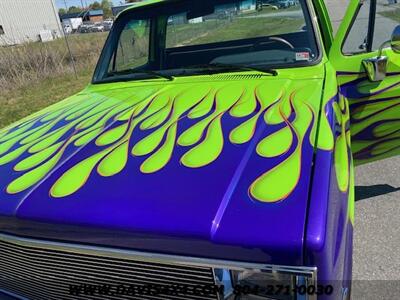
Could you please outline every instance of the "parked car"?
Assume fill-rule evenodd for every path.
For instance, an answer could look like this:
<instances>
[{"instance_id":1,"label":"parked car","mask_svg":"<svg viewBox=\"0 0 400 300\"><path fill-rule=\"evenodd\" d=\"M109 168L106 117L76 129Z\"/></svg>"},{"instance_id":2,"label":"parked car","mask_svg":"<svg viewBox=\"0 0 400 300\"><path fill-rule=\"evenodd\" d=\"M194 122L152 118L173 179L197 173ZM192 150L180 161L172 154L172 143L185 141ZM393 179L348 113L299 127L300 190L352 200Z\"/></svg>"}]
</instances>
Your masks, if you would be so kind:
<instances>
[{"instance_id":1,"label":"parked car","mask_svg":"<svg viewBox=\"0 0 400 300\"><path fill-rule=\"evenodd\" d=\"M273 1L269 1L269 4L273 6L275 6L279 8L289 8L291 6L295 5L294 1L290 0L271 0Z\"/></svg>"},{"instance_id":2,"label":"parked car","mask_svg":"<svg viewBox=\"0 0 400 300\"><path fill-rule=\"evenodd\" d=\"M372 6L368 14L358 14L363 5L377 5L374 1L351 0L346 16L334 37L323 0L301 0L293 17L283 17L280 11L233 14L229 20L206 19L213 12L248 6L249 1L154 0L125 9L117 18L106 42L90 84L81 92L0 130L0 298L13 299L289 299L349 299L351 294L354 213L354 166L400 154L400 108L400 27L385 29L393 32L390 42L375 47L377 31L382 38L381 24L372 22L380 11ZM362 54L356 44L354 52L342 47L354 38L349 32L359 27L357 18L369 18L371 25ZM178 16L182 22L168 23L170 16ZM202 17L204 22L190 23L185 20ZM256 33L250 23L257 22Z\"/></svg>"},{"instance_id":3,"label":"parked car","mask_svg":"<svg viewBox=\"0 0 400 300\"><path fill-rule=\"evenodd\" d=\"M92 27L95 25L90 23L85 23L81 25L80 25L78 29L78 32L81 33L88 33L92 32Z\"/></svg>"},{"instance_id":4,"label":"parked car","mask_svg":"<svg viewBox=\"0 0 400 300\"><path fill-rule=\"evenodd\" d=\"M104 30L105 31L110 31L113 25L113 21L111 20L107 20L103 22Z\"/></svg>"},{"instance_id":5,"label":"parked car","mask_svg":"<svg viewBox=\"0 0 400 300\"><path fill-rule=\"evenodd\" d=\"M101 32L105 31L105 27L102 23L98 22L99 23L95 23L90 29L91 32Z\"/></svg>"}]
</instances>

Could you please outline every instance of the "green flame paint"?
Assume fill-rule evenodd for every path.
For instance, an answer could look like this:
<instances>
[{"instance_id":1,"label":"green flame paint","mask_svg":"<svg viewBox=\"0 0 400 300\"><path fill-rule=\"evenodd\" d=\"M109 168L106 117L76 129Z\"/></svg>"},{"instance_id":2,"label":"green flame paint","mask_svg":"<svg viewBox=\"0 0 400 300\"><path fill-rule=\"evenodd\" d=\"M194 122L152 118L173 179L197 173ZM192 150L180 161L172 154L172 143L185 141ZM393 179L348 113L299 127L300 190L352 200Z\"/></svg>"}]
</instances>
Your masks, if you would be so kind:
<instances>
[{"instance_id":1,"label":"green flame paint","mask_svg":"<svg viewBox=\"0 0 400 300\"><path fill-rule=\"evenodd\" d=\"M15 162L14 170L22 174L8 185L7 192L13 194L28 190L46 178L65 158L66 151L94 142L99 150L76 164L59 177L50 190L50 194L56 198L69 196L81 189L95 171L102 177L114 176L124 170L130 158L145 157L140 169L141 173L152 174L167 166L177 146L188 149L180 158L181 166L194 169L205 167L221 157L226 143L245 144L252 140L258 124L262 122L276 130L259 142L255 152L264 159L274 159L286 156L279 164L257 177L249 188L250 195L260 202L273 203L283 200L290 195L298 184L302 168L302 151L307 142L314 146L321 88L321 80L297 81L274 79L269 81L257 80L241 83L214 82L210 84L196 84L150 85L104 92L90 91L77 95L0 132L0 166ZM333 150L333 135L324 113L321 122L324 141L317 147L328 152ZM240 124L229 132L223 129L223 117L236 118ZM189 118L194 124L178 135L178 125ZM144 136L141 140L136 140L133 133L140 130ZM341 136L337 144L345 144L345 138ZM344 158L334 152L344 163ZM344 179L340 186L345 189Z\"/></svg>"}]
</instances>

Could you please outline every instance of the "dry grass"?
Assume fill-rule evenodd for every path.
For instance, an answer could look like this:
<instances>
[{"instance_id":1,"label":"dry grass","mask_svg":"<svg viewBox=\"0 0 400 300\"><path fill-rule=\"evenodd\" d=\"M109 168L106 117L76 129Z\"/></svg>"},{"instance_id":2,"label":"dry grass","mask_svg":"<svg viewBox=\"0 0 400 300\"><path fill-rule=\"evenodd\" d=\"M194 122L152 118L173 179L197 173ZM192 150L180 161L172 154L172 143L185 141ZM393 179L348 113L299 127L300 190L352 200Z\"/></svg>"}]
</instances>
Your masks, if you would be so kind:
<instances>
[{"instance_id":1,"label":"dry grass","mask_svg":"<svg viewBox=\"0 0 400 300\"><path fill-rule=\"evenodd\" d=\"M69 41L78 72L79 78L75 79L71 61L64 39L61 39L47 43L32 43L11 47L0 47L0 128L5 126L47 106L63 99L83 89L89 82L95 65L107 35L105 32L70 36Z\"/></svg>"},{"instance_id":2,"label":"dry grass","mask_svg":"<svg viewBox=\"0 0 400 300\"><path fill-rule=\"evenodd\" d=\"M64 39L60 39L55 41L47 43L29 43L18 46L0 48L0 90L5 91L19 89L38 82L46 78L55 77L62 75L71 74L73 70L71 60ZM79 72L83 70L92 69L96 62L104 42L106 34L88 34L86 35L78 35L69 37L69 40L76 65Z\"/></svg>"}]
</instances>

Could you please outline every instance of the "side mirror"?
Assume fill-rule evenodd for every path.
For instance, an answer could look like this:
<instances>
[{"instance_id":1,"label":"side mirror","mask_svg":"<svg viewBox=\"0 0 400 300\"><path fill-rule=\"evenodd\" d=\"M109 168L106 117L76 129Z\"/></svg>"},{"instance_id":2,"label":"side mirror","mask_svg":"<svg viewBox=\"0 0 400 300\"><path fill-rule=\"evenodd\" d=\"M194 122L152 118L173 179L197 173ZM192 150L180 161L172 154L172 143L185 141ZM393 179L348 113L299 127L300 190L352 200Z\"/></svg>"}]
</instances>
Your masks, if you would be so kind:
<instances>
[{"instance_id":1,"label":"side mirror","mask_svg":"<svg viewBox=\"0 0 400 300\"><path fill-rule=\"evenodd\" d=\"M388 57L382 55L383 49L386 45L390 43L391 48L395 53L400 54L400 25L394 29L391 40L383 43L379 50L379 53L377 57L373 57L365 60L363 62L364 67L367 73L369 80L373 82L378 82L383 80L386 78L387 70Z\"/></svg>"},{"instance_id":2,"label":"side mirror","mask_svg":"<svg viewBox=\"0 0 400 300\"><path fill-rule=\"evenodd\" d=\"M392 35L391 42L391 47L394 52L398 54L400 54L400 25L396 27Z\"/></svg>"},{"instance_id":3,"label":"side mirror","mask_svg":"<svg viewBox=\"0 0 400 300\"><path fill-rule=\"evenodd\" d=\"M364 68L368 76L368 79L372 82L378 82L382 81L386 78L387 70L388 57L380 55L380 56L367 59L363 60L363 62Z\"/></svg>"}]
</instances>

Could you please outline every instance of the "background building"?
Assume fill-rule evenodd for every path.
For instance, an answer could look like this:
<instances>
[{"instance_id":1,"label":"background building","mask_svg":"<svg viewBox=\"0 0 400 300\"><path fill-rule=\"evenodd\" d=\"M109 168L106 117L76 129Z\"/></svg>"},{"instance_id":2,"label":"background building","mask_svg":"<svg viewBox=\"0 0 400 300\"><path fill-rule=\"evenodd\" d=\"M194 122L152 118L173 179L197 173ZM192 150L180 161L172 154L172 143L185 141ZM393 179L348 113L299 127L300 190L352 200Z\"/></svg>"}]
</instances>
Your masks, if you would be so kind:
<instances>
[{"instance_id":1,"label":"background building","mask_svg":"<svg viewBox=\"0 0 400 300\"><path fill-rule=\"evenodd\" d=\"M104 16L103 10L99 9L97 10L90 10L86 15L86 16L90 22L102 22L104 19L103 14Z\"/></svg>"},{"instance_id":2,"label":"background building","mask_svg":"<svg viewBox=\"0 0 400 300\"><path fill-rule=\"evenodd\" d=\"M62 21L70 19L74 19L79 18L84 22L102 22L104 19L104 14L103 10L99 9L100 10L85 10L81 12L73 13L69 13L61 15L60 18Z\"/></svg>"},{"instance_id":3,"label":"background building","mask_svg":"<svg viewBox=\"0 0 400 300\"><path fill-rule=\"evenodd\" d=\"M55 8L54 0L0 0L0 46L18 44L31 41L46 41L62 35L60 23L56 7Z\"/></svg>"}]
</instances>

